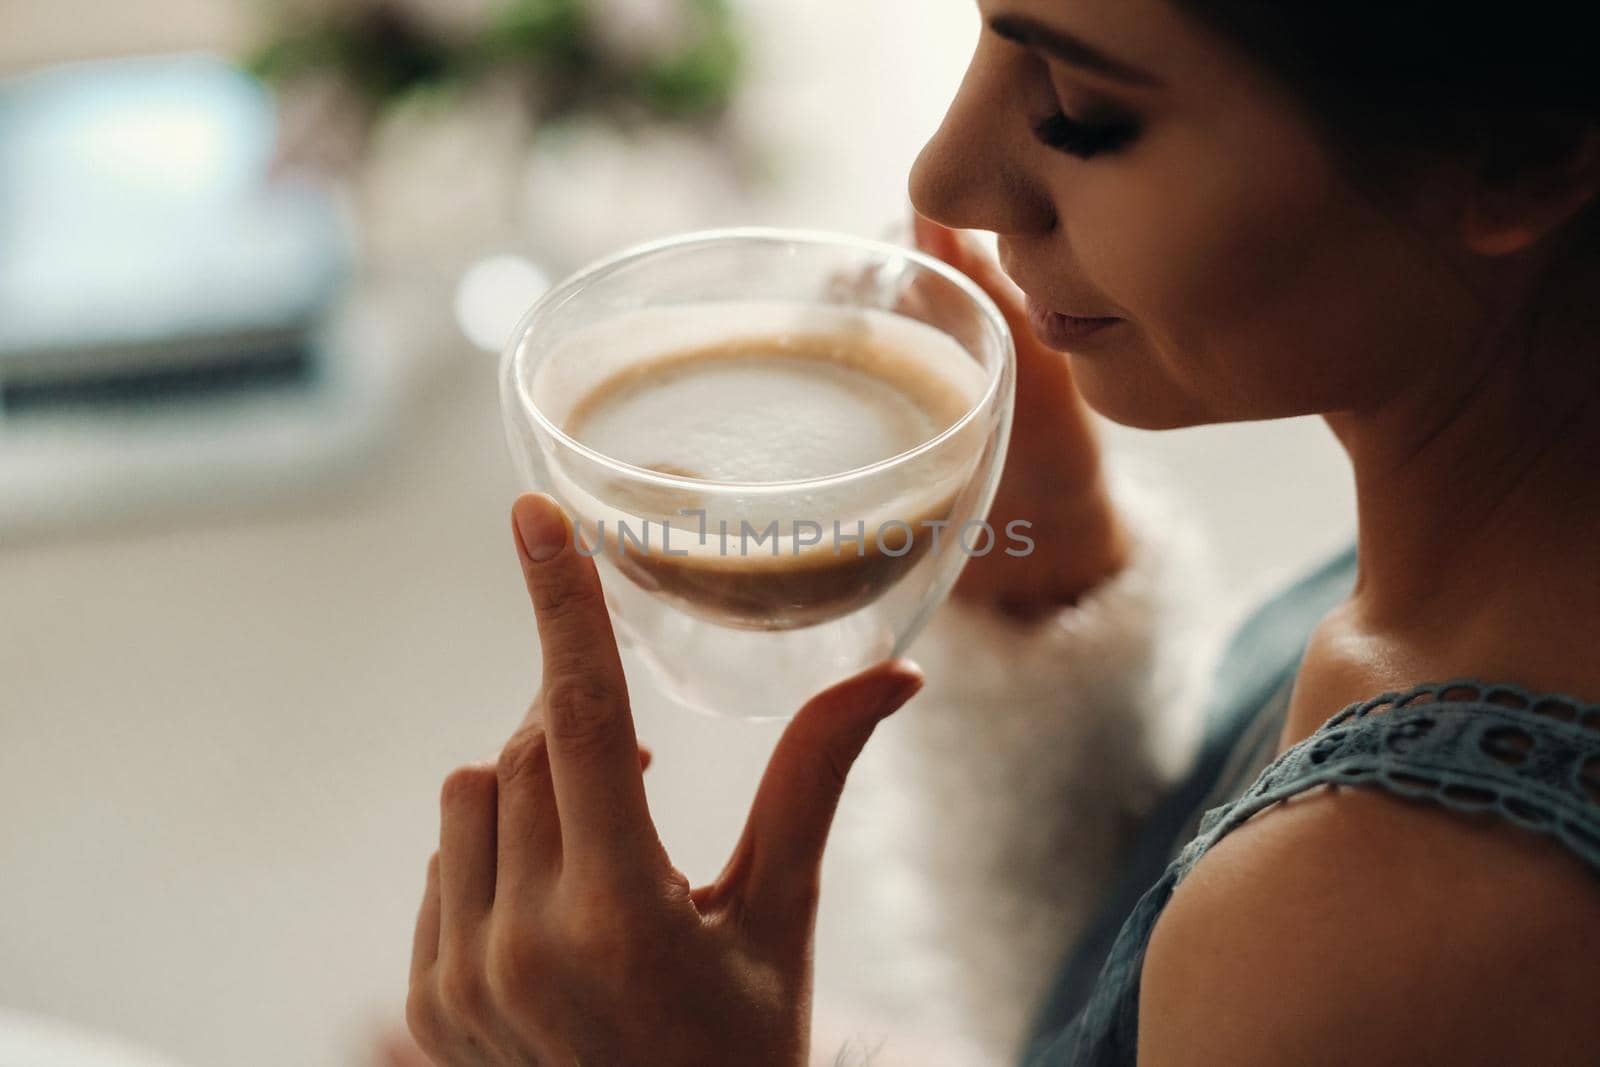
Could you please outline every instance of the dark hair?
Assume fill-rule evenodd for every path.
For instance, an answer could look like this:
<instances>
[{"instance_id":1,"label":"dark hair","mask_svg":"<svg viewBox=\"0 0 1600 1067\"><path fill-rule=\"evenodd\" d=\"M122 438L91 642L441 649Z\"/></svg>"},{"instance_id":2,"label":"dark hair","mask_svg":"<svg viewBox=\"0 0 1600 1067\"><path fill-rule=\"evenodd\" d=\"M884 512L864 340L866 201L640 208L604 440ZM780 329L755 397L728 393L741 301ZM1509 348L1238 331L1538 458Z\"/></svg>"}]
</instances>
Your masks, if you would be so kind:
<instances>
[{"instance_id":1,"label":"dark hair","mask_svg":"<svg viewBox=\"0 0 1600 1067\"><path fill-rule=\"evenodd\" d=\"M1354 178L1372 187L1405 173L1404 160L1427 154L1481 152L1486 177L1515 175L1522 167L1564 160L1586 130L1600 125L1600 63L1587 30L1592 5L1571 0L1526 0L1516 5L1460 0L1170 0L1179 9L1235 45L1289 87L1327 134ZM1600 207L1592 205L1560 234L1560 259L1571 265L1600 258Z\"/></svg>"}]
</instances>

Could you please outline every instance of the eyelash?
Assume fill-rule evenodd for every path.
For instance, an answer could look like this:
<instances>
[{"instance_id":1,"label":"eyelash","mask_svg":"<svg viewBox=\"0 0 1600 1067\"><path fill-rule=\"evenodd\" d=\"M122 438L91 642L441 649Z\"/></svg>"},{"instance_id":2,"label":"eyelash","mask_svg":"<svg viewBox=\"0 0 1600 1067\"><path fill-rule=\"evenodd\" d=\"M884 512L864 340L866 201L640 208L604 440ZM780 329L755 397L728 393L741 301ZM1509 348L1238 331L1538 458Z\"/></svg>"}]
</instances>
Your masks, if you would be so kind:
<instances>
[{"instance_id":1,"label":"eyelash","mask_svg":"<svg viewBox=\"0 0 1600 1067\"><path fill-rule=\"evenodd\" d=\"M1059 111L1035 124L1034 132L1039 141L1047 146L1084 159L1122 149L1136 139L1140 131L1138 124L1128 120L1111 120L1092 123L1080 122Z\"/></svg>"}]
</instances>

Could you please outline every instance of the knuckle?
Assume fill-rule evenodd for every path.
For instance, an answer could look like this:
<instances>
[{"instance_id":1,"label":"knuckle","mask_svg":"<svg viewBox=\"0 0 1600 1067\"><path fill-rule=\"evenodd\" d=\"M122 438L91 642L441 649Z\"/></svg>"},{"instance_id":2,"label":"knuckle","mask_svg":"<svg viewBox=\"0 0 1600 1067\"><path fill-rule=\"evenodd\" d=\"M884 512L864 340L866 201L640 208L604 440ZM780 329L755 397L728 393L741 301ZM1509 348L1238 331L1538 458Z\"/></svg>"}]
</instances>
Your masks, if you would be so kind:
<instances>
[{"instance_id":1,"label":"knuckle","mask_svg":"<svg viewBox=\"0 0 1600 1067\"><path fill-rule=\"evenodd\" d=\"M852 768L869 740L872 731L870 727L864 730L849 729L826 734L814 733L816 758L814 764L817 784L829 794L837 795L842 792Z\"/></svg>"},{"instance_id":2,"label":"knuckle","mask_svg":"<svg viewBox=\"0 0 1600 1067\"><path fill-rule=\"evenodd\" d=\"M598 974L607 974L627 971L626 962L631 956L629 940L618 927L594 923L574 923L567 929L563 940L574 959L580 961L586 969Z\"/></svg>"},{"instance_id":3,"label":"knuckle","mask_svg":"<svg viewBox=\"0 0 1600 1067\"><path fill-rule=\"evenodd\" d=\"M578 580L576 574L566 573L534 584L531 594L536 611L548 621L558 623L572 619L578 619L597 610L603 610L603 602L594 583Z\"/></svg>"},{"instance_id":4,"label":"knuckle","mask_svg":"<svg viewBox=\"0 0 1600 1067\"><path fill-rule=\"evenodd\" d=\"M519 730L507 743L500 753L496 767L497 780L502 785L507 785L539 775L548 774L549 764L545 733L542 727L536 726Z\"/></svg>"},{"instance_id":5,"label":"knuckle","mask_svg":"<svg viewBox=\"0 0 1600 1067\"><path fill-rule=\"evenodd\" d=\"M488 947L487 956L488 990L502 1002L517 1002L526 996L529 991L539 987L543 962L542 954L530 939L510 933L493 937Z\"/></svg>"},{"instance_id":6,"label":"knuckle","mask_svg":"<svg viewBox=\"0 0 1600 1067\"><path fill-rule=\"evenodd\" d=\"M486 986L484 977L476 966L463 962L447 965L441 971L438 981L438 1002L444 1016L456 1024L474 1024L485 1015L487 1005Z\"/></svg>"},{"instance_id":7,"label":"knuckle","mask_svg":"<svg viewBox=\"0 0 1600 1067\"><path fill-rule=\"evenodd\" d=\"M561 925L561 939L568 952L592 967L607 970L612 966L623 966L632 958L638 941L634 929L636 925L631 910L607 892L593 891L585 894L566 910Z\"/></svg>"},{"instance_id":8,"label":"knuckle","mask_svg":"<svg viewBox=\"0 0 1600 1067\"><path fill-rule=\"evenodd\" d=\"M438 1008L430 983L419 981L413 983L408 993L405 1006L405 1017L408 1031L425 1052L432 1052L440 1045L441 1037Z\"/></svg>"},{"instance_id":9,"label":"knuckle","mask_svg":"<svg viewBox=\"0 0 1600 1067\"><path fill-rule=\"evenodd\" d=\"M598 745L609 739L620 720L617 697L606 684L589 679L557 681L547 689L544 702L546 730L570 751Z\"/></svg>"},{"instance_id":10,"label":"knuckle","mask_svg":"<svg viewBox=\"0 0 1600 1067\"><path fill-rule=\"evenodd\" d=\"M545 676L550 683L560 680L598 690L604 688L604 684L598 680L600 676L596 661L596 650L585 643L573 643L565 644L557 643L543 649L543 658L547 672Z\"/></svg>"},{"instance_id":11,"label":"knuckle","mask_svg":"<svg viewBox=\"0 0 1600 1067\"><path fill-rule=\"evenodd\" d=\"M465 766L452 771L445 779L441 788L440 803L443 808L451 808L483 801L494 787L496 779L493 770L479 766Z\"/></svg>"},{"instance_id":12,"label":"knuckle","mask_svg":"<svg viewBox=\"0 0 1600 1067\"><path fill-rule=\"evenodd\" d=\"M839 792L843 790L855 756L854 752L845 750L837 745L829 745L823 751L819 771L823 787L832 792Z\"/></svg>"}]
</instances>

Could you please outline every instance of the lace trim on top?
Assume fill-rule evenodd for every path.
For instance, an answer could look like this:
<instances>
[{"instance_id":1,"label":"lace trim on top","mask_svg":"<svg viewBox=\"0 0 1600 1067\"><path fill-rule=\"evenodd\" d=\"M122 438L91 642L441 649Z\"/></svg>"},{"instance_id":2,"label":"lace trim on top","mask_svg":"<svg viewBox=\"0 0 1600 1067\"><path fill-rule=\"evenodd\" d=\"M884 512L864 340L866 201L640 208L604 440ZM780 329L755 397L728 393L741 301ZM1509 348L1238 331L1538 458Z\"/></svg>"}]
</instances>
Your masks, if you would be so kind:
<instances>
[{"instance_id":1,"label":"lace trim on top","mask_svg":"<svg viewBox=\"0 0 1600 1067\"><path fill-rule=\"evenodd\" d=\"M1198 833L1136 905L1109 952L1094 991L1077 1018L1056 1036L1040 1038L1024 1056L1030 1067L1130 1067L1136 1062L1140 980L1143 962L1153 928L1177 885L1219 840L1258 813L1286 799L1322 785L1365 785L1468 813L1493 812L1528 830L1553 836L1600 874L1600 707L1557 695L1536 695L1519 687L1458 680L1393 692L1348 707L1266 767L1249 789L1231 802L1207 811Z\"/></svg>"},{"instance_id":2,"label":"lace trim on top","mask_svg":"<svg viewBox=\"0 0 1600 1067\"><path fill-rule=\"evenodd\" d=\"M1432 801L1461 812L1493 812L1528 830L1552 834L1600 872L1600 705L1587 705L1565 696L1534 694L1518 687L1459 680L1388 693L1347 708L1272 763L1237 801L1212 809L1202 818L1198 835L1181 853L1176 864L1180 881L1218 840L1259 812L1291 796L1322 785L1374 785L1401 796Z\"/></svg>"}]
</instances>

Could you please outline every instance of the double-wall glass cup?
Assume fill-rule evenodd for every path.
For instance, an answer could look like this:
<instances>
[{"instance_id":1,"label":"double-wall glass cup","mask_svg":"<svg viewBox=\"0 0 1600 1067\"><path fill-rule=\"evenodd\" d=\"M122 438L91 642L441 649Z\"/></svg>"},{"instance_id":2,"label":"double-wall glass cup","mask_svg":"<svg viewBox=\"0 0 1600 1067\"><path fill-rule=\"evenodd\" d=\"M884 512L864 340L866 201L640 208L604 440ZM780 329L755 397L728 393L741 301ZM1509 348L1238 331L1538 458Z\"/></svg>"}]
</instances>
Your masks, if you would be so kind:
<instances>
[{"instance_id":1,"label":"double-wall glass cup","mask_svg":"<svg viewBox=\"0 0 1600 1067\"><path fill-rule=\"evenodd\" d=\"M1032 542L986 522L1002 467L1013 407L1015 356L1008 326L993 302L969 279L936 259L892 244L811 232L746 229L689 234L635 248L587 269L547 293L519 322L501 362L501 400L510 450L525 488L551 494L573 519L583 552L595 556L617 634L650 668L667 694L685 706L722 716L783 719L820 691L877 662L903 654L973 555L1020 552Z\"/></svg>"}]
</instances>

